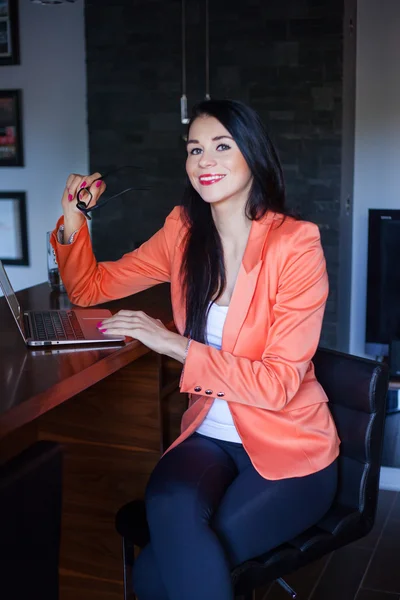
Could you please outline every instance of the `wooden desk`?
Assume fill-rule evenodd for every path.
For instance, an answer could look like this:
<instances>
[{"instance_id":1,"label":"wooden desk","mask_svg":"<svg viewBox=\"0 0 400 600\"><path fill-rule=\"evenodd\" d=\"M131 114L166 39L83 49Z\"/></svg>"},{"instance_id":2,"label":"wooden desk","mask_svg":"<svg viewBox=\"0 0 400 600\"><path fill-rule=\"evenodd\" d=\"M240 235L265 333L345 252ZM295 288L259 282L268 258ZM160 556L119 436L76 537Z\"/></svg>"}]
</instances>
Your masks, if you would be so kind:
<instances>
[{"instance_id":1,"label":"wooden desk","mask_svg":"<svg viewBox=\"0 0 400 600\"><path fill-rule=\"evenodd\" d=\"M117 348L68 349L59 347L51 350L27 349L3 297L0 301L0 460L4 461L38 439L48 439L63 442L65 449L62 539L60 565L61 600L119 600L123 599L121 541L114 529L114 516L120 506L131 499L142 495L149 475L163 450L178 433L180 419L187 398L179 393L178 386L181 364L155 354L136 341ZM123 309L144 310L153 317L160 318L168 327L173 328L168 285L161 285L126 299L102 305L114 312ZM60 295L50 291L46 283L19 292L18 297L23 309L60 308Z\"/></svg>"}]
</instances>

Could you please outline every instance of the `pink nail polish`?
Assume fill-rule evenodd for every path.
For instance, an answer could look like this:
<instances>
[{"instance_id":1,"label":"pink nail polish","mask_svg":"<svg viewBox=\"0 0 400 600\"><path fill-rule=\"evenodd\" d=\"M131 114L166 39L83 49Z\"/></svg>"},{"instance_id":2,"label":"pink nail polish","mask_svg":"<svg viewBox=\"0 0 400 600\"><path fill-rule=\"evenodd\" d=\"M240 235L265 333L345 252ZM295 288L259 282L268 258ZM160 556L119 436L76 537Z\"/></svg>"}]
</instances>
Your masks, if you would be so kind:
<instances>
[{"instance_id":1,"label":"pink nail polish","mask_svg":"<svg viewBox=\"0 0 400 600\"><path fill-rule=\"evenodd\" d=\"M102 332L106 332L108 330L104 328L103 329L99 329L101 333Z\"/></svg>"},{"instance_id":2,"label":"pink nail polish","mask_svg":"<svg viewBox=\"0 0 400 600\"><path fill-rule=\"evenodd\" d=\"M74 199L73 198L72 194L68 194L68 199L70 202Z\"/></svg>"},{"instance_id":3,"label":"pink nail polish","mask_svg":"<svg viewBox=\"0 0 400 600\"><path fill-rule=\"evenodd\" d=\"M102 182L103 181L99 180L96 182L96 186L97 188L101 186Z\"/></svg>"},{"instance_id":4,"label":"pink nail polish","mask_svg":"<svg viewBox=\"0 0 400 600\"><path fill-rule=\"evenodd\" d=\"M82 182L82 183L80 187L82 188L86 187L86 181Z\"/></svg>"},{"instance_id":5,"label":"pink nail polish","mask_svg":"<svg viewBox=\"0 0 400 600\"><path fill-rule=\"evenodd\" d=\"M101 321L99 322L95 325L99 328L101 325L102 327L102 322Z\"/></svg>"}]
</instances>

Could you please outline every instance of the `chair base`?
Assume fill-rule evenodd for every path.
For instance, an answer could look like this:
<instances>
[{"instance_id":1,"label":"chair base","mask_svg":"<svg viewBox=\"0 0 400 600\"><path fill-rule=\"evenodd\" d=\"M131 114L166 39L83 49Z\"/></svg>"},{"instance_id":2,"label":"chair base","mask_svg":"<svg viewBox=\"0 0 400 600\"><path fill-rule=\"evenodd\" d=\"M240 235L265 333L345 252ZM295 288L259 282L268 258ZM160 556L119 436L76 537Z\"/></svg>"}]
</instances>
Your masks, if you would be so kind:
<instances>
[{"instance_id":1,"label":"chair base","mask_svg":"<svg viewBox=\"0 0 400 600\"><path fill-rule=\"evenodd\" d=\"M124 600L136 600L136 596L133 591L133 579L132 575L134 560L134 555L135 551L134 546L130 541L123 537L123 548L124 586Z\"/></svg>"},{"instance_id":2,"label":"chair base","mask_svg":"<svg viewBox=\"0 0 400 600\"><path fill-rule=\"evenodd\" d=\"M297 593L288 585L284 579L280 578L279 578L275 580L284 590L286 592L290 595L291 598L296 599L297 597ZM235 600L254 600L255 596L255 590L253 590L241 595L235 596Z\"/></svg>"},{"instance_id":3,"label":"chair base","mask_svg":"<svg viewBox=\"0 0 400 600\"><path fill-rule=\"evenodd\" d=\"M255 595L254 591L251 591L244 595L236 596L235 595L235 600L254 600L255 596Z\"/></svg>"},{"instance_id":4,"label":"chair base","mask_svg":"<svg viewBox=\"0 0 400 600\"><path fill-rule=\"evenodd\" d=\"M293 599L297 598L297 594L287 583L284 579L280 578L279 577L276 581Z\"/></svg>"}]
</instances>

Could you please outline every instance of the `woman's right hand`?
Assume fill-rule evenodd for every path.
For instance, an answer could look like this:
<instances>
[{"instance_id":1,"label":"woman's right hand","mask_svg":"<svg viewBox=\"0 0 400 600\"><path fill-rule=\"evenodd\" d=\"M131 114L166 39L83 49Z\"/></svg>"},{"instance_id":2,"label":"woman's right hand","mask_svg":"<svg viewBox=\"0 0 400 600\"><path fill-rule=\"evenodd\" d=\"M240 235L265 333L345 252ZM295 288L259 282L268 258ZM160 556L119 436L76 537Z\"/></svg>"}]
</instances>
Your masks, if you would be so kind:
<instances>
[{"instance_id":1,"label":"woman's right hand","mask_svg":"<svg viewBox=\"0 0 400 600\"><path fill-rule=\"evenodd\" d=\"M90 206L94 206L106 188L105 183L99 179L102 175L97 172L91 175L70 174L67 180L65 189L62 198L62 207L64 215L64 239L68 239L72 233L81 227L85 221L85 217L77 207L77 195L80 188L89 188L92 195ZM85 202L85 194L80 198ZM90 198L87 194L87 200Z\"/></svg>"}]
</instances>

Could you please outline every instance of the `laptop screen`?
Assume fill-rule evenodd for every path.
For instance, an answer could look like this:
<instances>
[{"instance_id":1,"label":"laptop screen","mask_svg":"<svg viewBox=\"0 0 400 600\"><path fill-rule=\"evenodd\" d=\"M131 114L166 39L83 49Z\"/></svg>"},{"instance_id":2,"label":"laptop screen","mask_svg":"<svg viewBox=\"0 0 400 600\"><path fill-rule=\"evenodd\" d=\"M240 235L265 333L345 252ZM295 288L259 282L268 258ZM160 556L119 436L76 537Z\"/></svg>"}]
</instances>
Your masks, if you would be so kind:
<instances>
[{"instance_id":1,"label":"laptop screen","mask_svg":"<svg viewBox=\"0 0 400 600\"><path fill-rule=\"evenodd\" d=\"M20 306L14 291L9 280L1 260L0 261L0 287L4 294L12 312L16 321L17 321L18 325L21 325L21 313Z\"/></svg>"}]
</instances>

